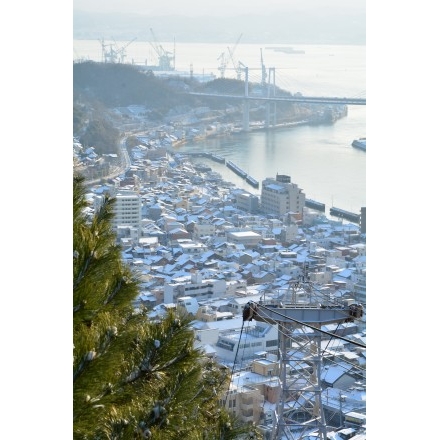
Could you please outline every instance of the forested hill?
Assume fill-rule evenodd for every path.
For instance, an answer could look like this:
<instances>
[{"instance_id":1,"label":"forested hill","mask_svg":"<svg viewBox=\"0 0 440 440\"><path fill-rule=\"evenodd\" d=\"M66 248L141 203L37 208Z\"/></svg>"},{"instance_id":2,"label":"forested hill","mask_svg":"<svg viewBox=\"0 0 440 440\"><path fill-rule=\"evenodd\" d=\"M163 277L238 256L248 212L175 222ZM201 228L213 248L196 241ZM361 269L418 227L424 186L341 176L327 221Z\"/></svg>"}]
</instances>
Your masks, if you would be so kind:
<instances>
[{"instance_id":1,"label":"forested hill","mask_svg":"<svg viewBox=\"0 0 440 440\"><path fill-rule=\"evenodd\" d=\"M215 101L197 98L181 92L191 90L201 92L205 91L230 93L234 89L239 92L244 90L243 81L225 78L215 79L207 83L201 83L194 79L177 77L164 79L155 76L153 72L143 72L134 65L118 63L103 63L88 61L87 62L73 63L73 95L75 100L95 100L109 108L120 106L137 105L145 105L152 109L158 109L171 108L178 105L196 106L209 104L215 106Z\"/></svg>"},{"instance_id":2,"label":"forested hill","mask_svg":"<svg viewBox=\"0 0 440 440\"><path fill-rule=\"evenodd\" d=\"M147 105L151 107L163 106L170 107L178 104L182 98L176 95L176 92L167 82L157 78L152 74L140 72L136 67L129 64L86 62L73 63L73 90L74 98L82 98L88 100L92 99L100 102L107 107L125 106L138 104Z\"/></svg>"},{"instance_id":3,"label":"forested hill","mask_svg":"<svg viewBox=\"0 0 440 440\"><path fill-rule=\"evenodd\" d=\"M227 106L225 101L212 98L198 98L181 92L186 90L223 92L243 89L242 81L231 79L216 79L205 84L190 78L161 78L154 76L154 72L143 72L133 65L118 63L103 63L89 61L78 63L73 63L73 132L85 146L94 146L98 151L115 152L118 144L118 133L111 125L111 117L107 117L109 110L116 107L126 107L132 105L142 105L149 109L149 119L160 122L171 109L183 106L188 109L200 106L208 106L214 109Z\"/></svg>"}]
</instances>

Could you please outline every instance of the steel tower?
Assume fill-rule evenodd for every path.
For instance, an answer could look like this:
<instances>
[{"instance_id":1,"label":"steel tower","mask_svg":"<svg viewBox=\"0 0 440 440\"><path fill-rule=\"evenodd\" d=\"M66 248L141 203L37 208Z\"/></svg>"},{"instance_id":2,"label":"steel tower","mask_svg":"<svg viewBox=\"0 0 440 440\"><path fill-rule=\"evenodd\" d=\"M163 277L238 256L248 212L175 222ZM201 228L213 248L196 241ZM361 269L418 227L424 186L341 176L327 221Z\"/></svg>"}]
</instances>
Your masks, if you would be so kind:
<instances>
[{"instance_id":1,"label":"steel tower","mask_svg":"<svg viewBox=\"0 0 440 440\"><path fill-rule=\"evenodd\" d=\"M351 322L363 316L363 305L354 303L324 306L320 303L304 305L295 302L295 290L293 296L294 302L287 304L269 304L250 302L245 306L243 313L243 321L254 320L278 325L279 344L280 380L281 392L277 407L272 417L272 425L271 440L286 439L298 440L308 438L308 434L313 430L321 440L327 439L327 427L322 400L321 372L323 355L321 347L322 335L326 334L339 339L347 339L322 330L321 326L329 324Z\"/></svg>"}]
</instances>

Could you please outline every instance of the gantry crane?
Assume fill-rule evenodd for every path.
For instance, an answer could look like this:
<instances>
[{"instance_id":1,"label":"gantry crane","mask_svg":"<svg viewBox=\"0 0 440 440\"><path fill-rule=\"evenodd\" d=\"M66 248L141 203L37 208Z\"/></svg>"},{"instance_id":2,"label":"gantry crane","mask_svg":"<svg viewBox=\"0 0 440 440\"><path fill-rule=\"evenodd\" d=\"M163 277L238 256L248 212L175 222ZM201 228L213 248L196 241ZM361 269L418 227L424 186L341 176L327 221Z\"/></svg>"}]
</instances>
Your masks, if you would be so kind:
<instances>
[{"instance_id":1,"label":"gantry crane","mask_svg":"<svg viewBox=\"0 0 440 440\"><path fill-rule=\"evenodd\" d=\"M339 339L343 339L355 345L363 345L353 341L322 330L320 326L337 323L352 322L356 319L360 319L363 315L363 306L354 302L328 305L312 301L307 304L297 301L298 290L301 283L297 283L294 287L291 298L285 298L285 303L271 301L267 304L261 299L259 303L251 302L247 303L243 311L243 321L255 320L278 325L280 360L280 383L281 391L280 398L272 417L271 440L277 440L282 438L296 440L309 439L309 433L313 430L318 433L313 438L325 440L327 436L327 430L322 397L321 376L322 357L321 346L321 338L323 333ZM306 289L311 289L310 285L306 285ZM304 369L305 363L309 367Z\"/></svg>"},{"instance_id":2,"label":"gantry crane","mask_svg":"<svg viewBox=\"0 0 440 440\"><path fill-rule=\"evenodd\" d=\"M102 62L106 63L109 59L112 51L112 45L108 44L106 44L103 38L99 40L97 41L99 41L101 45L102 57ZM110 51L107 51L106 49L109 45L110 47Z\"/></svg>"}]
</instances>

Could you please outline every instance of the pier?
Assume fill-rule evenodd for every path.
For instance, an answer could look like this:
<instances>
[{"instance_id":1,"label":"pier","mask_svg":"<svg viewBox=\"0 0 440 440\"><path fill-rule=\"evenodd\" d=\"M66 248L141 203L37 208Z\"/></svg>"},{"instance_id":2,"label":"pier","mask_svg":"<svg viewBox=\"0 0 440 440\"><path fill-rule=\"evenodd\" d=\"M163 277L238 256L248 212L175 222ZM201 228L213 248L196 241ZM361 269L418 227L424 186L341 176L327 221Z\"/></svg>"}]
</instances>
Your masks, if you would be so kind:
<instances>
[{"instance_id":1,"label":"pier","mask_svg":"<svg viewBox=\"0 0 440 440\"><path fill-rule=\"evenodd\" d=\"M259 182L254 178L248 174L234 163L230 161L226 161L226 166L230 169L236 174L244 179L249 184L255 188L259 189Z\"/></svg>"},{"instance_id":2,"label":"pier","mask_svg":"<svg viewBox=\"0 0 440 440\"><path fill-rule=\"evenodd\" d=\"M325 204L311 199L305 199L305 206L322 212L325 212Z\"/></svg>"},{"instance_id":3,"label":"pier","mask_svg":"<svg viewBox=\"0 0 440 440\"><path fill-rule=\"evenodd\" d=\"M360 214L353 213L339 208L334 207L330 207L330 215L336 217L343 218L347 220L351 221L357 224L361 223L360 222Z\"/></svg>"}]
</instances>

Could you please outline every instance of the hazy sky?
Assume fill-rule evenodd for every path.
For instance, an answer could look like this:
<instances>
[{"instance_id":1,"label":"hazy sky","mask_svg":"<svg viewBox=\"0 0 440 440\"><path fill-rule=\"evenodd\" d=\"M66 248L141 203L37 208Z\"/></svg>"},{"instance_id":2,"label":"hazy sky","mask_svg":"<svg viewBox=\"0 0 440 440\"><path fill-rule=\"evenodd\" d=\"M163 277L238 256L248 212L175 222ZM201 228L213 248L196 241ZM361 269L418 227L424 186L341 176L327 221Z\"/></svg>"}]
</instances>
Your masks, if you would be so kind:
<instances>
[{"instance_id":1,"label":"hazy sky","mask_svg":"<svg viewBox=\"0 0 440 440\"><path fill-rule=\"evenodd\" d=\"M341 8L346 10L359 9L365 9L366 0L261 0L165 0L73 0L73 9L76 10L92 12L115 12L136 13L148 15L169 15L173 14L190 16L211 15L217 15L222 16L248 14L267 14L273 12L292 12L299 9L315 9Z\"/></svg>"}]
</instances>

